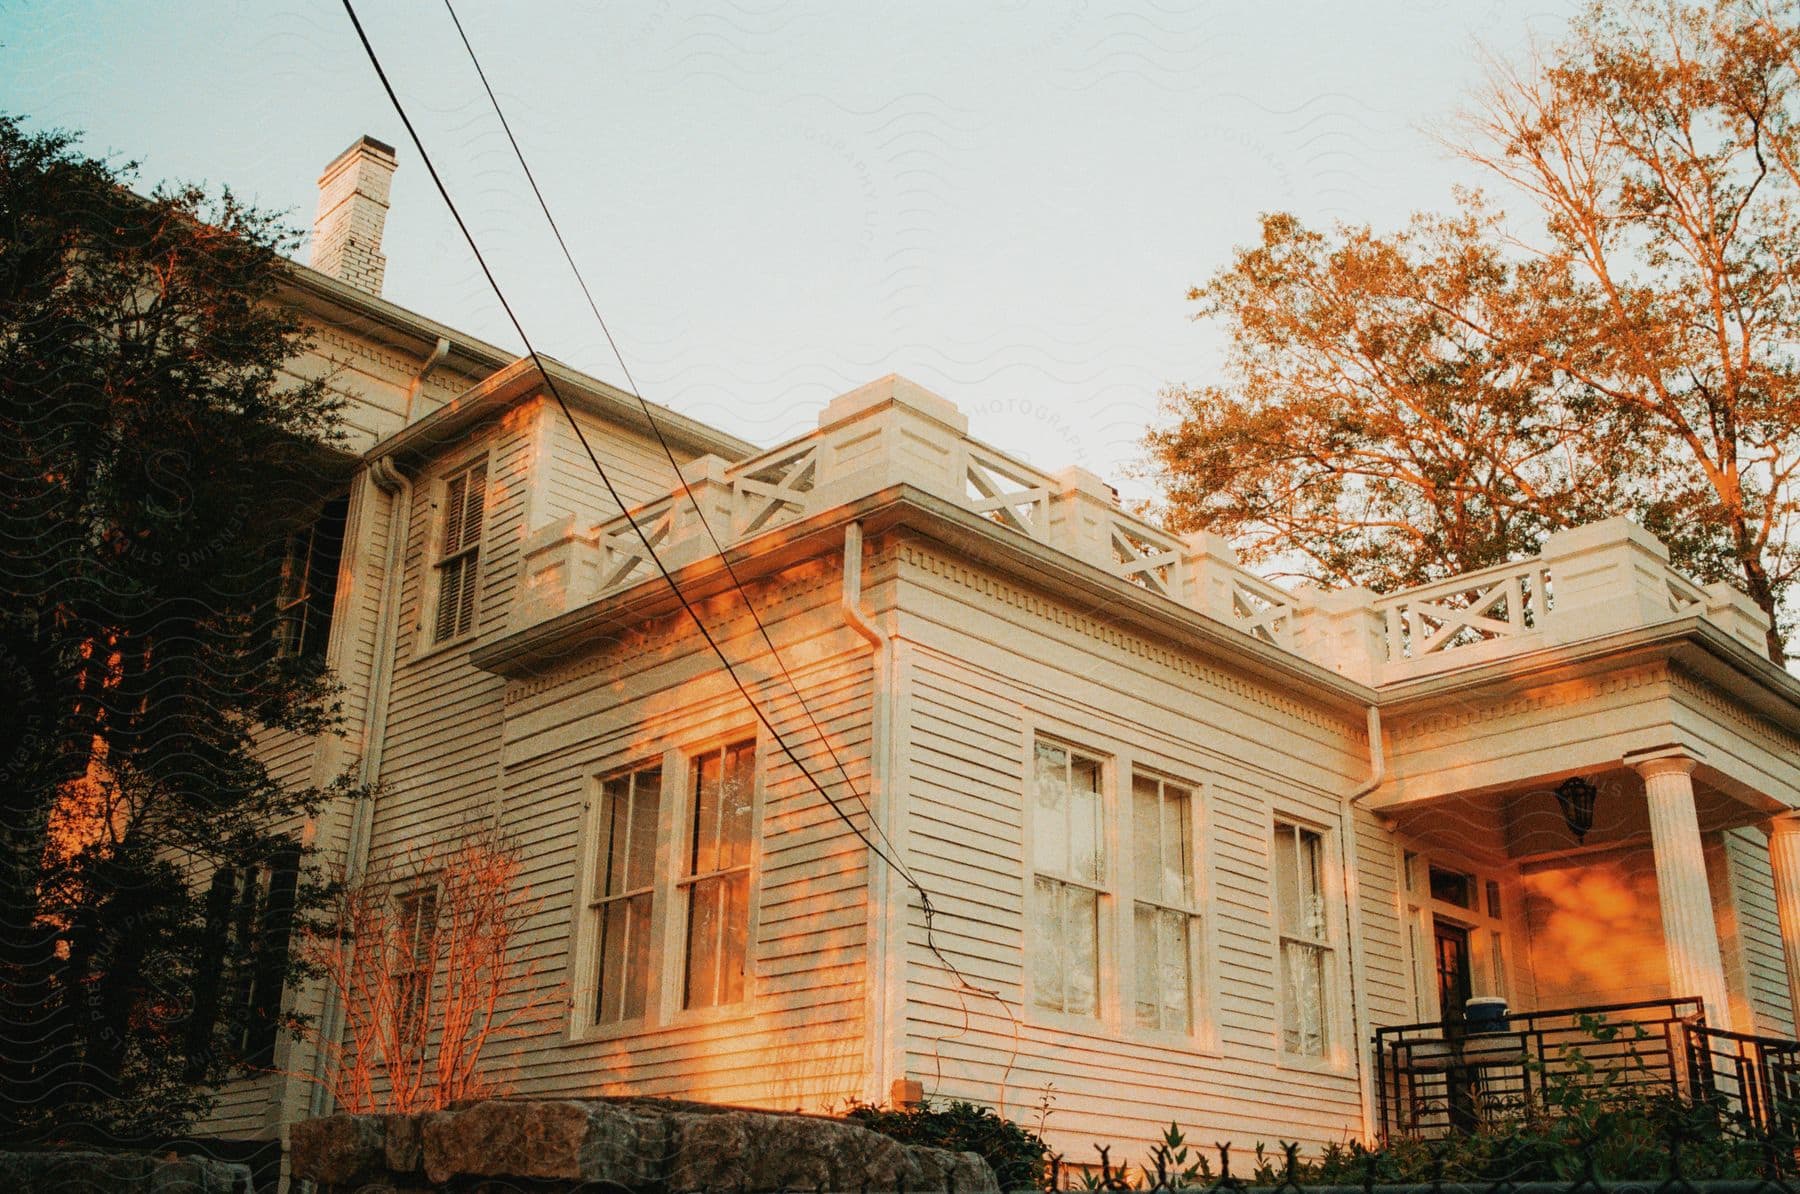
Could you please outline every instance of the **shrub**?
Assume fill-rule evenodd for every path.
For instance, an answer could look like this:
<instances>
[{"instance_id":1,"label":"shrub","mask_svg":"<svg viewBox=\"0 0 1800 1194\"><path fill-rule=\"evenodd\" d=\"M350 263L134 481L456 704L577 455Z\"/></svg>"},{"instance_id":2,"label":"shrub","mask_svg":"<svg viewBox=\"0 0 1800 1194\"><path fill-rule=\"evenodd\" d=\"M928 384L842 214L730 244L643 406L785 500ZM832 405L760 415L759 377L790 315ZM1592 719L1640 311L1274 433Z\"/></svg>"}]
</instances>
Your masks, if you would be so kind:
<instances>
[{"instance_id":1,"label":"shrub","mask_svg":"<svg viewBox=\"0 0 1800 1194\"><path fill-rule=\"evenodd\" d=\"M989 1108L959 1100L937 1105L927 1101L912 1109L899 1109L861 1104L853 1106L845 1115L853 1122L904 1143L977 1153L994 1171L1002 1191L1043 1188L1047 1170L1047 1149L1039 1135L1005 1118Z\"/></svg>"}]
</instances>

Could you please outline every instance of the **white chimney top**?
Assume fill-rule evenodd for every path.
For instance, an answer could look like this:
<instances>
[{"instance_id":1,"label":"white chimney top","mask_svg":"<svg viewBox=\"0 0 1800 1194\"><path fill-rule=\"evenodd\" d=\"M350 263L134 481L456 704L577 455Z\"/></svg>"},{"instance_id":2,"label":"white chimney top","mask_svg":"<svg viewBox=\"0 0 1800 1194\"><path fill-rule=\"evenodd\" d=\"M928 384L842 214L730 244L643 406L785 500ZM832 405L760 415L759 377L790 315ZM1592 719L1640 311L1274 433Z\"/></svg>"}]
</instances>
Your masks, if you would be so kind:
<instances>
[{"instance_id":1,"label":"white chimney top","mask_svg":"<svg viewBox=\"0 0 1800 1194\"><path fill-rule=\"evenodd\" d=\"M314 226L311 249L311 267L372 295L380 295L387 258L379 251L389 202L390 181L398 163L394 148L366 134L331 162L319 179L319 204Z\"/></svg>"}]
</instances>

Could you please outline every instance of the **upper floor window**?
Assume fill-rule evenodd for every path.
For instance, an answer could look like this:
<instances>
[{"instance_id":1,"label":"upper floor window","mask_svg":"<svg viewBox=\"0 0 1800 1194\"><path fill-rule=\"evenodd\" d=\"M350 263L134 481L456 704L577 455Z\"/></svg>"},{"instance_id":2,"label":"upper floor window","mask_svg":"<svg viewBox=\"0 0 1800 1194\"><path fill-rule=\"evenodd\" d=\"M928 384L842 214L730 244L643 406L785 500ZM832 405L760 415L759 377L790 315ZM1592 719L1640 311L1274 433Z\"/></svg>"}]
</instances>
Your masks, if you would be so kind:
<instances>
[{"instance_id":1,"label":"upper floor window","mask_svg":"<svg viewBox=\"0 0 1800 1194\"><path fill-rule=\"evenodd\" d=\"M1027 943L1034 1004L1041 1008L1074 1016L1097 1017L1100 1013L1100 919L1108 872L1103 824L1103 761L1053 741L1039 739L1034 749L1034 802L1032 811L1033 895Z\"/></svg>"},{"instance_id":2,"label":"upper floor window","mask_svg":"<svg viewBox=\"0 0 1800 1194\"><path fill-rule=\"evenodd\" d=\"M1132 844L1135 1020L1140 1027L1187 1034L1193 1030L1201 957L1202 924L1195 860L1192 789L1152 776L1138 774L1133 779Z\"/></svg>"},{"instance_id":3,"label":"upper floor window","mask_svg":"<svg viewBox=\"0 0 1800 1194\"><path fill-rule=\"evenodd\" d=\"M1331 1049L1329 978L1333 949L1329 934L1326 889L1326 852L1323 834L1303 826L1278 822L1274 829L1273 854L1276 911L1279 928L1280 980L1283 985L1282 1047L1285 1052L1301 1056L1325 1057Z\"/></svg>"},{"instance_id":4,"label":"upper floor window","mask_svg":"<svg viewBox=\"0 0 1800 1194\"><path fill-rule=\"evenodd\" d=\"M275 640L279 655L305 659L321 658L327 648L348 507L348 495L339 495L326 501L317 518L304 528L285 537L277 589Z\"/></svg>"},{"instance_id":5,"label":"upper floor window","mask_svg":"<svg viewBox=\"0 0 1800 1194\"><path fill-rule=\"evenodd\" d=\"M754 740L743 740L689 759L691 801L683 874L677 885L686 909L686 939L684 1007L693 1008L735 1003L744 998L754 797Z\"/></svg>"},{"instance_id":6,"label":"upper floor window","mask_svg":"<svg viewBox=\"0 0 1800 1194\"><path fill-rule=\"evenodd\" d=\"M662 781L660 764L607 778L601 785L596 909L600 952L595 1021L602 1024L634 1019L645 1015L650 992L652 945L655 929L655 878Z\"/></svg>"},{"instance_id":7,"label":"upper floor window","mask_svg":"<svg viewBox=\"0 0 1800 1194\"><path fill-rule=\"evenodd\" d=\"M437 575L437 600L432 641L443 642L468 634L474 628L479 577L479 558L485 509L486 463L484 459L455 472L444 482L442 532L435 567Z\"/></svg>"}]
</instances>

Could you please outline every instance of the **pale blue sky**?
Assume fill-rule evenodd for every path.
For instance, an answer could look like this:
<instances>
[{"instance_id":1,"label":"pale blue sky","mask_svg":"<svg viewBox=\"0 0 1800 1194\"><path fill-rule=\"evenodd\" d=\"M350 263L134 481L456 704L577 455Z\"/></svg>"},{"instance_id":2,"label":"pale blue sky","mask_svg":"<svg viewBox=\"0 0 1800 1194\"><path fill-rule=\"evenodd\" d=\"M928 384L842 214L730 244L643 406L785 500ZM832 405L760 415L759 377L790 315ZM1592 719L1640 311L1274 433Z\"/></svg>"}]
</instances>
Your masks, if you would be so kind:
<instances>
[{"instance_id":1,"label":"pale blue sky","mask_svg":"<svg viewBox=\"0 0 1800 1194\"><path fill-rule=\"evenodd\" d=\"M1389 226L1476 176L1437 147L1426 128L1449 117L1477 77L1476 44L1510 55L1562 31L1572 4L1437 0L1252 5L1169 1L876 5L790 0L503 5L462 0L459 11L646 396L765 444L807 428L829 397L892 370L939 391L970 412L975 434L1051 470L1075 462L1144 494L1126 475L1165 384L1212 377L1218 340L1192 321L1185 293L1254 236L1260 211ZM145 184L165 178L220 182L310 225L319 168L364 131L397 145L401 159L386 236L388 298L502 344L517 346L372 75L340 6L327 0L173 4L0 0L0 109L87 133L87 148L141 159ZM614 381L619 372L544 228L439 1L362 2L358 12L538 348Z\"/></svg>"}]
</instances>

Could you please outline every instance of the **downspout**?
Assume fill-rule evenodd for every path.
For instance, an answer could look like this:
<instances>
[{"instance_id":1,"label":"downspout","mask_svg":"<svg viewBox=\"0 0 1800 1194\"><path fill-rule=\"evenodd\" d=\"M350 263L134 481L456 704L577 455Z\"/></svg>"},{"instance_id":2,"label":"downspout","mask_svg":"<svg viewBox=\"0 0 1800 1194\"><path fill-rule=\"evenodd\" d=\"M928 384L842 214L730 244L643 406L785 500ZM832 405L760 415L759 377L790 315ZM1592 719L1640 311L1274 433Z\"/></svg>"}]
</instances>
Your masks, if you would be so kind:
<instances>
[{"instance_id":1,"label":"downspout","mask_svg":"<svg viewBox=\"0 0 1800 1194\"><path fill-rule=\"evenodd\" d=\"M408 425L412 422L415 403L425 381L447 357L452 346L448 338L439 336L434 348L410 382L407 389L402 414L402 426Z\"/></svg>"},{"instance_id":2,"label":"downspout","mask_svg":"<svg viewBox=\"0 0 1800 1194\"><path fill-rule=\"evenodd\" d=\"M862 523L850 522L845 531L841 610L846 624L872 646L871 757L872 836L879 840L893 819L891 778L895 775L893 716L894 643L891 636L873 623L861 610L864 544ZM894 877L872 848L868 854L869 954L865 962L869 994L867 1009L869 1046L866 1064L873 1088L871 1103L887 1103L895 1076L888 1041L895 1012L889 1000L889 979L895 956L890 903L894 886Z\"/></svg>"},{"instance_id":3,"label":"downspout","mask_svg":"<svg viewBox=\"0 0 1800 1194\"><path fill-rule=\"evenodd\" d=\"M368 861L376 788L380 778L399 630L400 595L413 483L387 455L369 464L370 480L390 497L381 610L374 653L369 698L365 711L363 747L357 770L358 785L370 790L354 807L345 848L345 886L353 886L362 876ZM327 986L320 1018L320 1039L341 1045L344 1011L334 990ZM310 1110L314 1118L331 1112L326 1084L327 1050L315 1049ZM418 377L422 378L431 368L429 361ZM447 341L440 339L439 346L447 348Z\"/></svg>"},{"instance_id":4,"label":"downspout","mask_svg":"<svg viewBox=\"0 0 1800 1194\"><path fill-rule=\"evenodd\" d=\"M1366 712L1370 767L1367 779L1343 800L1340 811L1345 854L1345 872L1346 940L1349 951L1352 1023L1361 1116L1365 1143L1374 1141L1374 1090L1367 1049L1368 1026L1364 1004L1367 987L1363 956L1359 939L1360 926L1357 910L1360 899L1359 863L1354 812L1357 805L1379 787L1386 779L1386 763L1380 709L1371 703Z\"/></svg>"}]
</instances>

